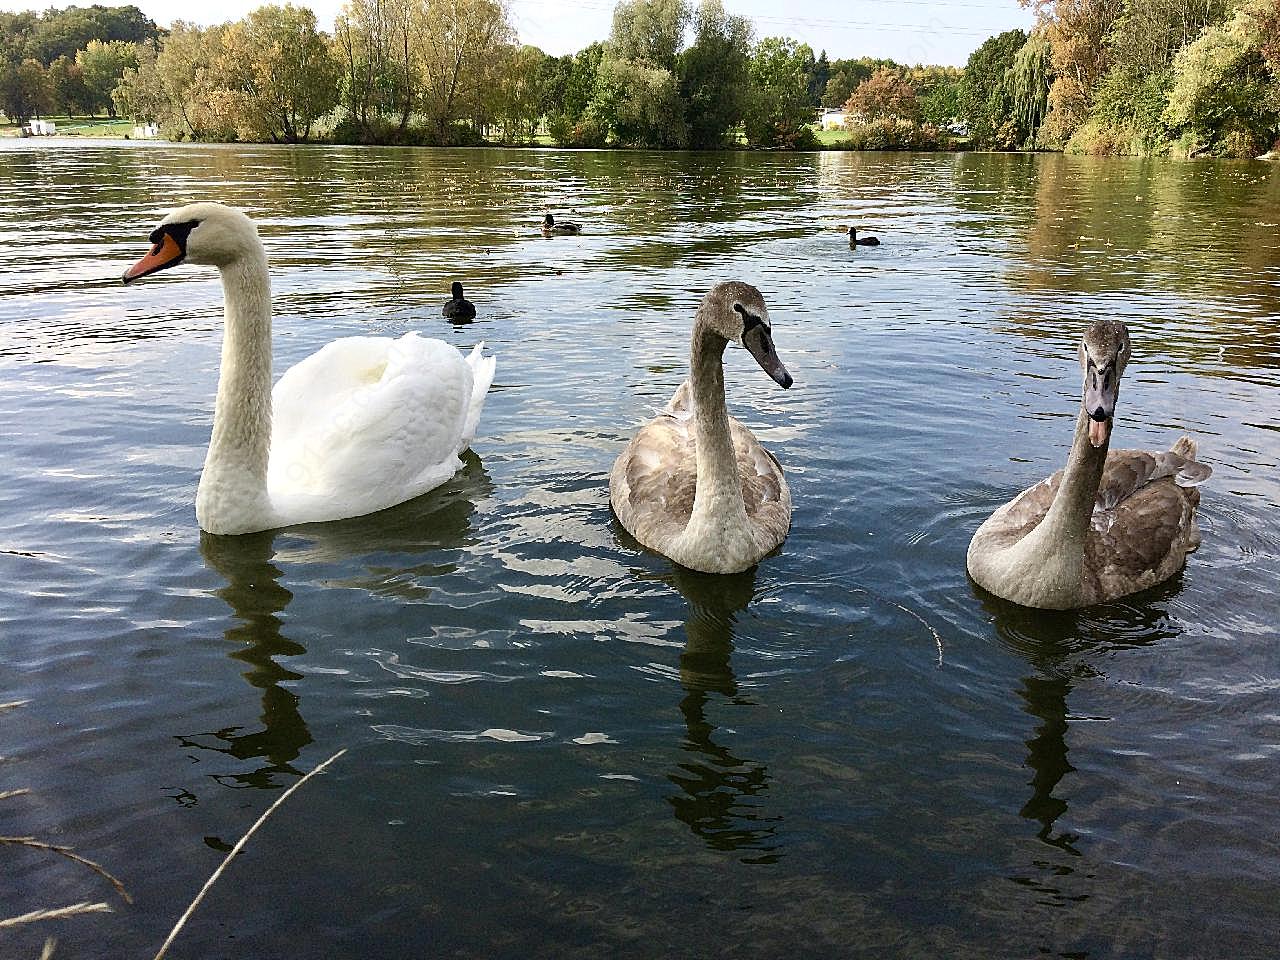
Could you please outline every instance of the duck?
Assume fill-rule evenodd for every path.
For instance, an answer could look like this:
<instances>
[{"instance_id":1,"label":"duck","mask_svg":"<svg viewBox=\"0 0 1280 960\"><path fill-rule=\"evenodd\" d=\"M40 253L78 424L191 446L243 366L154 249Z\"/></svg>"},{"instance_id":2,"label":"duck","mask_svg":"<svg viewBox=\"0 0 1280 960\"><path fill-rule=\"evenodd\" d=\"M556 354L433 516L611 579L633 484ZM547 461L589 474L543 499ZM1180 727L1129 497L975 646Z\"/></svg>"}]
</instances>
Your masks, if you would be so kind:
<instances>
[{"instance_id":1,"label":"duck","mask_svg":"<svg viewBox=\"0 0 1280 960\"><path fill-rule=\"evenodd\" d=\"M859 238L857 235L857 228L854 226L848 226L847 230L850 246L876 246L880 245L880 240L874 236Z\"/></svg>"},{"instance_id":2,"label":"duck","mask_svg":"<svg viewBox=\"0 0 1280 960\"><path fill-rule=\"evenodd\" d=\"M211 535L238 535L299 524L363 516L416 497L449 480L462 465L458 456L472 444L497 362L479 343L466 358L452 345L411 332L398 338L358 336L334 340L286 371L272 389L272 316L268 261L254 223L243 211L218 203L200 201L169 212L150 235L151 250L122 275L126 285L183 263L217 266L221 274L224 297L224 331L211 437L196 495L196 515L200 528Z\"/></svg>"},{"instance_id":3,"label":"duck","mask_svg":"<svg viewBox=\"0 0 1280 960\"><path fill-rule=\"evenodd\" d=\"M791 495L780 462L763 447L751 431L727 412L724 388L723 354L730 341L745 347L760 366L783 390L794 382L775 351L769 314L759 289L741 281L719 282L706 294L696 312L691 339L690 373L657 416L642 426L613 464L609 481L610 504L619 522L640 544L691 570L715 574L739 573L751 568L783 542L789 530L792 511Z\"/></svg>"},{"instance_id":4,"label":"duck","mask_svg":"<svg viewBox=\"0 0 1280 960\"><path fill-rule=\"evenodd\" d=\"M544 218L542 229L543 234L547 236L556 235L577 235L581 233L581 228L576 222L564 221L557 222L551 213L547 213Z\"/></svg>"},{"instance_id":5,"label":"duck","mask_svg":"<svg viewBox=\"0 0 1280 960\"><path fill-rule=\"evenodd\" d=\"M442 309L442 315L453 322L467 322L475 319L476 313L474 305L468 300L464 298L462 284L455 280L451 285L451 299L445 302Z\"/></svg>"},{"instance_id":6,"label":"duck","mask_svg":"<svg viewBox=\"0 0 1280 960\"><path fill-rule=\"evenodd\" d=\"M1077 351L1083 374L1082 397L1066 467L1027 489L994 512L976 531L968 548L966 562L971 579L988 592L1026 607L1059 610L1083 608L1137 593L1171 578L1201 542L1195 514L1200 500L1199 485L1211 475L1211 467L1197 460L1197 445L1191 436L1180 437L1168 451L1109 450L1121 377L1130 357L1130 338L1124 323L1102 318L1086 329Z\"/></svg>"}]
</instances>

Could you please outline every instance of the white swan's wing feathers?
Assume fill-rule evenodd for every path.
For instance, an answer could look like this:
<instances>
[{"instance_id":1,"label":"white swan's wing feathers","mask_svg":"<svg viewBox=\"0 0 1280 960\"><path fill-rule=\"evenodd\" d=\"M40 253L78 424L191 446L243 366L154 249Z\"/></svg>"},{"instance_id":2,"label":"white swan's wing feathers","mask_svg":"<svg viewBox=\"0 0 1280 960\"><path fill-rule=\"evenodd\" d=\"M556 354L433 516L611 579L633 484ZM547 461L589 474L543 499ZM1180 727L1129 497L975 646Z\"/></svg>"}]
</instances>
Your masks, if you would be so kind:
<instances>
[{"instance_id":1,"label":"white swan's wing feathers","mask_svg":"<svg viewBox=\"0 0 1280 960\"><path fill-rule=\"evenodd\" d=\"M365 514L412 498L441 483L456 471L473 398L473 369L451 345L408 333L402 338L349 338L333 342L284 374L272 395L280 415L275 421L268 483L272 498L286 514L303 509L328 515L319 519Z\"/></svg>"},{"instance_id":2,"label":"white swan's wing feathers","mask_svg":"<svg viewBox=\"0 0 1280 960\"><path fill-rule=\"evenodd\" d=\"M496 358L491 356L487 357L483 356L484 340L473 348L466 361L472 372L473 385L462 438L463 448L469 447L475 438L481 414L487 394L492 384L496 371Z\"/></svg>"}]
</instances>

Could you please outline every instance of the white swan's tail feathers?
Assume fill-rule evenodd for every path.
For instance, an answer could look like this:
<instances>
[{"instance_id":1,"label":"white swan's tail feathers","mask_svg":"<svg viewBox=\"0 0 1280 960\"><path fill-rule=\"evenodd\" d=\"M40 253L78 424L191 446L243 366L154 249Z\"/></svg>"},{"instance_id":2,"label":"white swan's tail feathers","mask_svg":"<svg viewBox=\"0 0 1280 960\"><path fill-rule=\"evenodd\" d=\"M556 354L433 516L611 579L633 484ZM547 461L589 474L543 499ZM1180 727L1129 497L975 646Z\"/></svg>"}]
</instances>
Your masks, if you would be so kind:
<instances>
[{"instance_id":1,"label":"white swan's tail feathers","mask_svg":"<svg viewBox=\"0 0 1280 960\"><path fill-rule=\"evenodd\" d=\"M496 370L496 358L492 356L485 357L482 353L485 344L482 340L474 347L466 361L472 367L473 381L473 389L462 440L464 449L470 446L476 435L481 414L488 391L492 384Z\"/></svg>"},{"instance_id":2,"label":"white swan's tail feathers","mask_svg":"<svg viewBox=\"0 0 1280 960\"><path fill-rule=\"evenodd\" d=\"M1197 452L1197 445L1195 440L1188 435L1184 435L1177 440L1171 448L1171 452L1187 460L1195 460Z\"/></svg>"}]
</instances>

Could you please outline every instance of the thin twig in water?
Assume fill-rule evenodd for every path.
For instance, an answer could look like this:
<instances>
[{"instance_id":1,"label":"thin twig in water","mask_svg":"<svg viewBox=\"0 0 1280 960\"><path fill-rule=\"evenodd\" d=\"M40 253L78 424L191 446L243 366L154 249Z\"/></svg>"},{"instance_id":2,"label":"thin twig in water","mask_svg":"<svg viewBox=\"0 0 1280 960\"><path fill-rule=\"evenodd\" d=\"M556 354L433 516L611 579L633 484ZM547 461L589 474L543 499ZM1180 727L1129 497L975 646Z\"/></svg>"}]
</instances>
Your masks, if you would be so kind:
<instances>
[{"instance_id":1,"label":"thin twig in water","mask_svg":"<svg viewBox=\"0 0 1280 960\"><path fill-rule=\"evenodd\" d=\"M154 960L161 960L185 924L209 890L229 865L233 859L243 848L249 839L277 808L294 792L312 777L321 772L346 752L347 748L343 748L301 778L289 788L266 810L237 843L198 893L191 904L180 918L155 956Z\"/></svg>"},{"instance_id":2,"label":"thin twig in water","mask_svg":"<svg viewBox=\"0 0 1280 960\"><path fill-rule=\"evenodd\" d=\"M0 791L0 800L3 800L30 793L29 788L21 788L7 791Z\"/></svg>"},{"instance_id":3,"label":"thin twig in water","mask_svg":"<svg viewBox=\"0 0 1280 960\"><path fill-rule=\"evenodd\" d=\"M939 633L930 623L917 613L909 608L876 592L866 588L854 587L853 590L864 593L892 606L913 617L928 629L934 638L938 653L938 667L943 666L943 642Z\"/></svg>"},{"instance_id":4,"label":"thin twig in water","mask_svg":"<svg viewBox=\"0 0 1280 960\"><path fill-rule=\"evenodd\" d=\"M18 700L0 704L0 712L2 712L22 706L23 706L30 702L29 700Z\"/></svg>"},{"instance_id":5,"label":"thin twig in water","mask_svg":"<svg viewBox=\"0 0 1280 960\"><path fill-rule=\"evenodd\" d=\"M6 928L34 922L68 917L83 914L91 913L112 912L110 906L105 903L94 903L82 902L65 907L35 911L22 915L6 919L0 921L0 928Z\"/></svg>"},{"instance_id":6,"label":"thin twig in water","mask_svg":"<svg viewBox=\"0 0 1280 960\"><path fill-rule=\"evenodd\" d=\"M100 865L86 858L75 853L70 847L55 845L40 841L33 837L16 837L0 836L0 845L7 844L19 845L55 853L82 864L88 867L109 881L126 903L132 903L132 899L121 881Z\"/></svg>"},{"instance_id":7,"label":"thin twig in water","mask_svg":"<svg viewBox=\"0 0 1280 960\"><path fill-rule=\"evenodd\" d=\"M937 630L926 620L916 612L904 606L893 601L888 601L917 620L928 629L934 638L938 653L938 665L940 668L943 664L943 642L941 637Z\"/></svg>"},{"instance_id":8,"label":"thin twig in water","mask_svg":"<svg viewBox=\"0 0 1280 960\"><path fill-rule=\"evenodd\" d=\"M55 938L50 937L46 939L40 958L40 960L51 960L57 943Z\"/></svg>"}]
</instances>

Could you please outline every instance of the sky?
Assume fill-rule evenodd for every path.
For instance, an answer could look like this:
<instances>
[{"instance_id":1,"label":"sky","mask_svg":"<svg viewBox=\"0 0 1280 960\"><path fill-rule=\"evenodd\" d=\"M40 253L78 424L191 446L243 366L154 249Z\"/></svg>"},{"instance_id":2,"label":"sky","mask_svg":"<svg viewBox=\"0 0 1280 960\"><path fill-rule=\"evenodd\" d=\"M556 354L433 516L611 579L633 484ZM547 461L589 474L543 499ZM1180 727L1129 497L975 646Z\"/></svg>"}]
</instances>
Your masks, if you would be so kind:
<instances>
[{"instance_id":1,"label":"sky","mask_svg":"<svg viewBox=\"0 0 1280 960\"><path fill-rule=\"evenodd\" d=\"M724 0L727 12L748 17L754 23L757 37L784 36L809 44L816 53L825 49L830 57L882 56L907 64L925 63L963 66L974 49L990 36L1014 28L1030 29L1034 17L1015 0L789 0ZM571 53L608 36L614 0L508 0L509 16L521 40L554 55ZM164 27L178 18L206 25L238 19L268 0L206 0L196 5L187 0L132 0L143 12ZM322 28L329 31L344 0L292 0L313 9ZM13 11L71 5L65 0L0 0L0 10ZM130 0L77 0L78 5L126 3Z\"/></svg>"}]
</instances>

